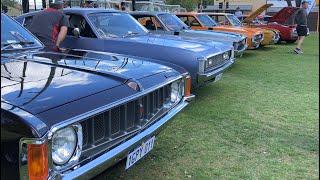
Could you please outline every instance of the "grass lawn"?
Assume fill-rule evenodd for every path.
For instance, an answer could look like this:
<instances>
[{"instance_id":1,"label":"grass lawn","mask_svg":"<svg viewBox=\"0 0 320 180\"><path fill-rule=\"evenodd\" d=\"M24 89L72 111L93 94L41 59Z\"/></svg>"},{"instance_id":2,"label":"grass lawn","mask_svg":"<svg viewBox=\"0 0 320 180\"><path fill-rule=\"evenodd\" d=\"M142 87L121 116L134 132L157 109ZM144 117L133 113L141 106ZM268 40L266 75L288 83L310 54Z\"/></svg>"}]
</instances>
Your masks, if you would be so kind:
<instances>
[{"instance_id":1,"label":"grass lawn","mask_svg":"<svg viewBox=\"0 0 320 180\"><path fill-rule=\"evenodd\" d=\"M247 51L235 64L232 68L225 72L222 79L216 83L205 87L195 92L197 98L184 111L174 118L174 120L156 139L154 148L148 155L127 171L124 170L124 161L115 166L97 177L99 179L175 179L319 179L319 94L319 34L313 34L306 39L304 46L304 55L293 55L294 44L275 45L256 50Z\"/></svg>"}]
</instances>

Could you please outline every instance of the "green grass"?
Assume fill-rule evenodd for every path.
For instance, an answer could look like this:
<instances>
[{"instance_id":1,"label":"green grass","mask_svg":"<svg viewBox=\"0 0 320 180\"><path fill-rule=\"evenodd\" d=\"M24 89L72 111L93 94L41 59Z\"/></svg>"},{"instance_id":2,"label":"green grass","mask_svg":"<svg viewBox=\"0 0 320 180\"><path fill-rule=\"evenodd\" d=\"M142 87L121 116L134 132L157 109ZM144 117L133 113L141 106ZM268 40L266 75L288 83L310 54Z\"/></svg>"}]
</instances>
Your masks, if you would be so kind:
<instances>
[{"instance_id":1,"label":"green grass","mask_svg":"<svg viewBox=\"0 0 320 180\"><path fill-rule=\"evenodd\" d=\"M304 55L293 55L294 44L288 44L275 45L257 50L246 51L243 57L239 58L233 67L223 74L223 78L218 82L205 87L195 92L197 97L184 111L174 118L173 122L156 138L156 143L153 150L133 167L127 171L124 170L124 162L120 163L97 177L99 179L116 179L120 178L127 179L319 179L318 161L319 151L319 55L319 34L313 34L304 42Z\"/></svg>"}]
</instances>

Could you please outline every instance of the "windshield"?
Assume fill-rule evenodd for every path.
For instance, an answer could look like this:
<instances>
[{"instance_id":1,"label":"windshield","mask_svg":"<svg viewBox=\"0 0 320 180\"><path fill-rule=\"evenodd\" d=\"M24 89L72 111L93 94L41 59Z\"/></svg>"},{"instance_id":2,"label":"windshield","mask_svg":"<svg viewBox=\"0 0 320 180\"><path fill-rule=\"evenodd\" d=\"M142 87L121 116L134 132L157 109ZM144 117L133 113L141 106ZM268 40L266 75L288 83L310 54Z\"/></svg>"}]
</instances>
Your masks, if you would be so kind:
<instances>
[{"instance_id":1,"label":"windshield","mask_svg":"<svg viewBox=\"0 0 320 180\"><path fill-rule=\"evenodd\" d=\"M217 26L217 23L207 15L199 15L197 16L199 20L203 25L211 27L216 26Z\"/></svg>"},{"instance_id":2,"label":"windshield","mask_svg":"<svg viewBox=\"0 0 320 180\"><path fill-rule=\"evenodd\" d=\"M233 26L241 26L241 22L240 21L236 16L232 15L227 15L228 18L230 22Z\"/></svg>"},{"instance_id":3,"label":"windshield","mask_svg":"<svg viewBox=\"0 0 320 180\"><path fill-rule=\"evenodd\" d=\"M19 24L15 21L7 16L8 15L1 14L1 50L16 50L20 49L37 48L41 48L43 47L41 43L36 39L32 35L32 34L25 29Z\"/></svg>"},{"instance_id":4,"label":"windshield","mask_svg":"<svg viewBox=\"0 0 320 180\"><path fill-rule=\"evenodd\" d=\"M145 28L131 16L129 14L123 13L97 13L89 15L89 18L91 22L95 27L95 28L100 35L100 36L104 38L113 37L124 37L132 35L144 35L148 33L148 30Z\"/></svg>"},{"instance_id":5,"label":"windshield","mask_svg":"<svg viewBox=\"0 0 320 180\"><path fill-rule=\"evenodd\" d=\"M160 14L159 16L160 20L164 23L167 28L172 31L179 31L185 29L189 29L188 26L185 25L177 16L170 14Z\"/></svg>"}]
</instances>

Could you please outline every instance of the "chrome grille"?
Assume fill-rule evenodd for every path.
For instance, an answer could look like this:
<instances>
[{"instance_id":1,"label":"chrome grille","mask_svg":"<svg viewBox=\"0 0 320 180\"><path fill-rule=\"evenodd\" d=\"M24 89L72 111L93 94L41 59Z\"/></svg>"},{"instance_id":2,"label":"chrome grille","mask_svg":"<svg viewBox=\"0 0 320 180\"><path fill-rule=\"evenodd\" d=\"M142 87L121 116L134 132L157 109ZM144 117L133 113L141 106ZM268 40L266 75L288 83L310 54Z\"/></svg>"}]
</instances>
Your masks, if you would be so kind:
<instances>
[{"instance_id":1,"label":"chrome grille","mask_svg":"<svg viewBox=\"0 0 320 180\"><path fill-rule=\"evenodd\" d=\"M228 51L229 57L229 59L224 60L223 55L225 52L222 53L211 57L207 59L207 60L205 64L205 69L206 71L214 69L219 67L224 64L224 63L230 59L231 53L231 51Z\"/></svg>"},{"instance_id":2,"label":"chrome grille","mask_svg":"<svg viewBox=\"0 0 320 180\"><path fill-rule=\"evenodd\" d=\"M170 91L171 83L150 93L137 99L127 103L113 108L100 114L94 116L81 122L83 130L83 151L85 151L99 145L103 144L112 143L121 137L136 131L140 129L150 123L153 123L155 114L156 114L162 110L164 105L170 103Z\"/></svg>"}]
</instances>

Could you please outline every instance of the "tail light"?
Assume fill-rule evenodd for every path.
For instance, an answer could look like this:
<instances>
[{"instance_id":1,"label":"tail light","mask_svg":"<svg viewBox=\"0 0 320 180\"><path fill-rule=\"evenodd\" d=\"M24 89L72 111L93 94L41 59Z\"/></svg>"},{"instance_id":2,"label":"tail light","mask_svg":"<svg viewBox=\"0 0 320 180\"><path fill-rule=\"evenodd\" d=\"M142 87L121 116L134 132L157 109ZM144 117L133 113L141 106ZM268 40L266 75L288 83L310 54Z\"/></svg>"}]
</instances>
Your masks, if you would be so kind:
<instances>
[{"instance_id":1,"label":"tail light","mask_svg":"<svg viewBox=\"0 0 320 180\"><path fill-rule=\"evenodd\" d=\"M185 97L189 97L191 94L191 76L188 75L186 78L185 83Z\"/></svg>"},{"instance_id":2,"label":"tail light","mask_svg":"<svg viewBox=\"0 0 320 180\"><path fill-rule=\"evenodd\" d=\"M43 180L48 178L48 150L47 143L43 143L45 144L29 144L28 147L28 171L29 179L32 180Z\"/></svg>"}]
</instances>

